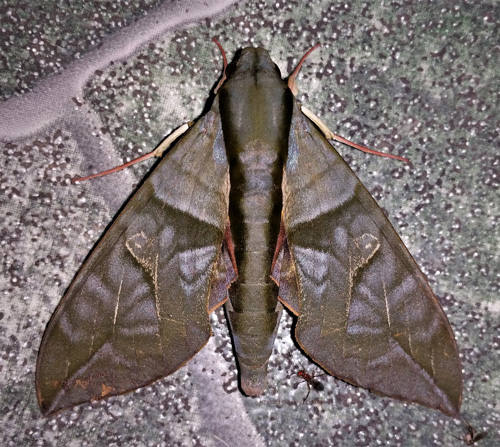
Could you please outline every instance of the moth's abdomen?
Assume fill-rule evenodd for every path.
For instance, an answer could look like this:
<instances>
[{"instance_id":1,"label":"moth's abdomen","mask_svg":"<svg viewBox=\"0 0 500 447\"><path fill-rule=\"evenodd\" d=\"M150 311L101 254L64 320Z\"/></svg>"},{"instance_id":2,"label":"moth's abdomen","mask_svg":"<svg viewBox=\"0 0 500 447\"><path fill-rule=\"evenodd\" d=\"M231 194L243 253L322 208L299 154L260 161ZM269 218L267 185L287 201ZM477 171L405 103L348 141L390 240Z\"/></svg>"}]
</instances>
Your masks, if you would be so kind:
<instances>
[{"instance_id":1,"label":"moth's abdomen","mask_svg":"<svg viewBox=\"0 0 500 447\"><path fill-rule=\"evenodd\" d=\"M238 270L238 281L230 288L230 304L227 308L241 374L241 387L247 395L260 395L266 387L267 362L271 354L280 313L277 309L277 288L270 278L271 266L280 224L281 202L281 189L274 186L281 178L276 179L277 171L272 167L277 166L279 155L272 147L256 140L255 144L248 144L245 151L240 153L234 162L238 167L232 177L232 186L230 198L229 213Z\"/></svg>"}]
</instances>

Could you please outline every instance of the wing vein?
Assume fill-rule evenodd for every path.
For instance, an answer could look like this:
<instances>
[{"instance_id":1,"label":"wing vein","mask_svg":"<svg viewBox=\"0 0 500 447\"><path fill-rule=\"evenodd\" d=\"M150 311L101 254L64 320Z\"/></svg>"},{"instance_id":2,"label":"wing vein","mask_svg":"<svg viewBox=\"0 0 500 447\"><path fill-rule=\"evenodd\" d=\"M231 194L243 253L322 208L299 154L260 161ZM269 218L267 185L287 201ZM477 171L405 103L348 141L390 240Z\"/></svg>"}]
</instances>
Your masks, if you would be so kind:
<instances>
[{"instance_id":1,"label":"wing vein","mask_svg":"<svg viewBox=\"0 0 500 447\"><path fill-rule=\"evenodd\" d=\"M122 277L120 281L119 289L118 290L115 308L114 312L113 323L113 329L112 333L114 337L115 331L117 318L120 301L122 287L124 278L123 279L123 274Z\"/></svg>"},{"instance_id":2,"label":"wing vein","mask_svg":"<svg viewBox=\"0 0 500 447\"><path fill-rule=\"evenodd\" d=\"M391 321L389 307L388 299L385 281L382 278L382 283L384 298L386 310L387 319L388 327L391 328Z\"/></svg>"},{"instance_id":3,"label":"wing vein","mask_svg":"<svg viewBox=\"0 0 500 447\"><path fill-rule=\"evenodd\" d=\"M159 255L157 252L155 259L153 274L154 293L155 301L155 309L157 317L158 323L158 331L159 345L162 355L163 360L165 355L162 336L161 333L161 325L162 321L160 305L160 301L158 281L158 265Z\"/></svg>"}]
</instances>

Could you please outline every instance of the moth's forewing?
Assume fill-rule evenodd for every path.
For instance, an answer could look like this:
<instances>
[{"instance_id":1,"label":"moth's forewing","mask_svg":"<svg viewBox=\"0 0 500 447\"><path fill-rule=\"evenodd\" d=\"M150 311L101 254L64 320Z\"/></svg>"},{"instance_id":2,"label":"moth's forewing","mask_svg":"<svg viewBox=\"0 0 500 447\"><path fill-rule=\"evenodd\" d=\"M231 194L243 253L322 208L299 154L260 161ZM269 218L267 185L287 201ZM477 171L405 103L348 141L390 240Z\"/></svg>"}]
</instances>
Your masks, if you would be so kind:
<instances>
[{"instance_id":1,"label":"moth's forewing","mask_svg":"<svg viewBox=\"0 0 500 447\"><path fill-rule=\"evenodd\" d=\"M177 370L205 345L211 333L208 313L209 296L213 307L227 298L226 287L211 288L223 264L219 261L227 221L229 173L218 110L216 106L194 126L164 159L131 199L87 260L54 313L45 332L38 356L36 383L40 408L45 415L82 403L126 392L148 384Z\"/></svg>"},{"instance_id":2,"label":"moth's forewing","mask_svg":"<svg viewBox=\"0 0 500 447\"><path fill-rule=\"evenodd\" d=\"M283 244L283 259L292 258L285 270L287 277L284 290L280 290L280 300L297 314L296 293L298 298L297 341L309 356L331 374L348 382L380 394L428 406L456 416L460 408L462 388L461 366L454 337L447 318L422 273L380 208L345 162L303 114L295 103L290 133L288 157L284 169L283 192L283 218L287 245ZM293 275L296 281L294 287L289 286Z\"/></svg>"}]
</instances>

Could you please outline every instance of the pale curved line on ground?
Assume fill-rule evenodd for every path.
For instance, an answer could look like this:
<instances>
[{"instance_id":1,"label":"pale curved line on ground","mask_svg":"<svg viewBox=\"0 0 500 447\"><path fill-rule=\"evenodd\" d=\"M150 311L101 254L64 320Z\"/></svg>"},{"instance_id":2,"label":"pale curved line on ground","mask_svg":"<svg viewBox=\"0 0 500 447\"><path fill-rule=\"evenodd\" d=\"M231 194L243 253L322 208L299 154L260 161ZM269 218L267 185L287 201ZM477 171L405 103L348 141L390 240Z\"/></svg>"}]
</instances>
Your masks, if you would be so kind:
<instances>
[{"instance_id":1,"label":"pale curved line on ground","mask_svg":"<svg viewBox=\"0 0 500 447\"><path fill-rule=\"evenodd\" d=\"M146 16L134 23L120 30L105 40L102 46L87 53L66 68L59 74L49 76L36 85L32 91L20 96L11 97L0 105L0 141L10 141L25 138L38 132L74 110L75 105L71 98L80 96L85 83L96 70L106 67L110 62L127 58L145 44L172 29L195 22L202 18L216 15L235 2L235 0L219 0L215 2L208 2L201 0L192 0L188 2L166 3L153 10Z\"/></svg>"}]
</instances>

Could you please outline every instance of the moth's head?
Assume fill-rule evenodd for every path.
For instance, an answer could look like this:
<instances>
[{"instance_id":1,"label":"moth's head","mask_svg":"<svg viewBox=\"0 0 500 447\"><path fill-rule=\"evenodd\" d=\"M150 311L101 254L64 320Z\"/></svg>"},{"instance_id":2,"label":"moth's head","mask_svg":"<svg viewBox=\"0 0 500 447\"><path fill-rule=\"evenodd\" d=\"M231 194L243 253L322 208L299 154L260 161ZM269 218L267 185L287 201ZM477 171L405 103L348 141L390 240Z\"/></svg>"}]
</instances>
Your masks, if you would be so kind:
<instances>
[{"instance_id":1,"label":"moth's head","mask_svg":"<svg viewBox=\"0 0 500 447\"><path fill-rule=\"evenodd\" d=\"M263 76L276 77L281 78L280 70L272 60L269 53L266 49L262 48L247 47L237 52L233 61L227 68L226 72L227 80L242 78Z\"/></svg>"}]
</instances>

